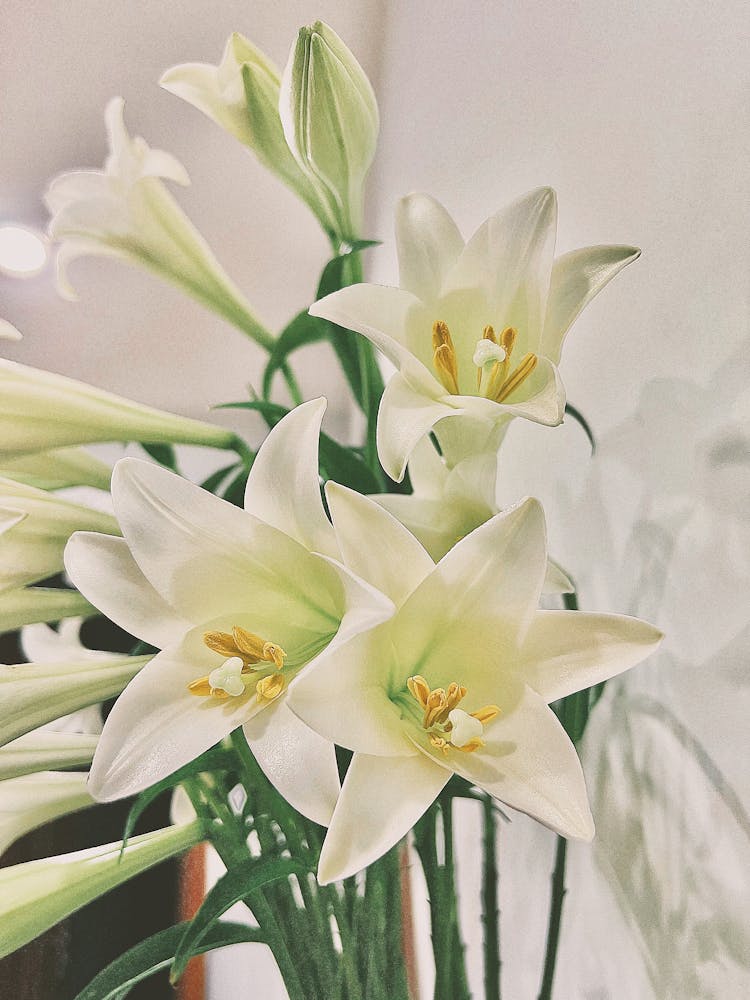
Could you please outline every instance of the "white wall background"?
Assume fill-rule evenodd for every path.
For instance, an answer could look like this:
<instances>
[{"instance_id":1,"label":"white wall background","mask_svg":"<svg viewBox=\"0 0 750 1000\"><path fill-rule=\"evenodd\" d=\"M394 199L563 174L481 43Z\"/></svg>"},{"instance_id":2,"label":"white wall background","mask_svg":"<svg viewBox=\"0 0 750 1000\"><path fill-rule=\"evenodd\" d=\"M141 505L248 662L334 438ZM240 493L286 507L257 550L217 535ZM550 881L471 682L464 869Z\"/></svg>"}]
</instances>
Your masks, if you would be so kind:
<instances>
[{"instance_id":1,"label":"white wall background","mask_svg":"<svg viewBox=\"0 0 750 1000\"><path fill-rule=\"evenodd\" d=\"M425 189L444 201L467 233L504 202L541 183L556 187L560 201L559 250L600 242L635 243L645 252L579 319L567 345L562 369L569 395L605 441L601 473L613 523L592 534L592 471L577 428L514 434L508 444L504 491L530 489L550 499L552 541L584 584L589 605L653 615L671 630L666 657L642 671L622 697L657 697L699 738L747 809L747 593L750 553L746 516L750 486L737 449L731 475L707 461L703 440L733 421L738 434L747 432L748 330L748 7L745 3L669 0L637 5L605 0L554 3L338 2L269 4L172 2L32 2L5 9L2 19L0 218L42 222L39 197L48 176L70 167L99 165L106 151L100 111L111 93L123 93L131 128L184 160L194 184L180 199L264 319L279 326L308 301L327 248L311 217L227 135L155 84L164 67L186 60L217 61L229 31L239 28L282 63L298 25L320 16L332 22L374 77L383 116L382 142L372 178L369 235L387 241L370 255L372 276L389 283L397 279L391 222L394 201L409 190ZM716 914L729 911L738 879L746 878L747 840L717 787L693 761L666 768L671 746L634 721L632 738L643 756L624 776L594 748L586 756L592 788L603 774L596 800L604 844L601 875L592 875L594 855L574 852L574 872L587 873L587 894L568 900L558 995L598 1000L743 995L734 948L747 939L742 917L724 937L711 931ZM199 416L211 402L238 397L257 372L261 353L226 325L157 280L114 263L93 261L74 266L82 300L74 306L56 299L48 274L24 283L0 277L0 312L27 335L7 356L74 375L140 399ZM506 995L513 1000L535 996L552 844L520 819L503 843ZM627 902L628 880L647 852L617 841L607 819L637 767L652 778L658 761L664 786L682 791L668 802L643 803L642 823L652 822L646 879L665 873L667 857L682 859L644 911ZM657 552L671 581L657 599L630 581L626 565L639 538L641 561ZM657 386L654 403L625 434L617 429L636 411L643 384L656 377L688 380L687 404L677 413L669 390ZM300 368L307 395L330 390L339 383L322 347ZM479 971L475 872L467 853L465 906L475 981ZM599 745L606 745L624 716L616 694L602 708ZM234 996L226 960L211 961L214 997ZM687 488L660 490L659 475L670 464L685 473ZM690 915L667 928L691 879L704 887L685 904ZM731 860L723 874L709 868L713 843ZM589 907L609 931L593 948ZM665 825L664 808L674 816L682 803L682 834ZM710 376L727 357L736 359L718 380ZM346 427L346 405L340 401L333 420ZM603 567L601 537L615 539ZM684 968L701 968L698 984L683 976ZM241 969L244 983L257 961L251 955ZM707 935L714 954L701 958ZM531 886L543 895L530 907ZM673 964L677 941L683 970ZM613 855L625 866L613 875Z\"/></svg>"}]
</instances>

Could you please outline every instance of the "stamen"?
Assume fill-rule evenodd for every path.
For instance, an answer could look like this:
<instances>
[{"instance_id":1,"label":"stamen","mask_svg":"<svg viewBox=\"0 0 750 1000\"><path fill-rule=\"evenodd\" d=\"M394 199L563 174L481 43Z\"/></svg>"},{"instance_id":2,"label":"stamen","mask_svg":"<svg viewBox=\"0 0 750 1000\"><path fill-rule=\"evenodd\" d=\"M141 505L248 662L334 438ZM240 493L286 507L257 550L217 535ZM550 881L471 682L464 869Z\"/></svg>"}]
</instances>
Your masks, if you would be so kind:
<instances>
[{"instance_id":1,"label":"stamen","mask_svg":"<svg viewBox=\"0 0 750 1000\"><path fill-rule=\"evenodd\" d=\"M469 714L484 725L490 722L500 714L500 708L495 705L487 705L482 708Z\"/></svg>"},{"instance_id":2,"label":"stamen","mask_svg":"<svg viewBox=\"0 0 750 1000\"><path fill-rule=\"evenodd\" d=\"M188 686L189 692L197 696L210 696L212 692L208 676L204 676L193 681Z\"/></svg>"},{"instance_id":3,"label":"stamen","mask_svg":"<svg viewBox=\"0 0 750 1000\"><path fill-rule=\"evenodd\" d=\"M247 672L252 672L252 666L262 662L272 662L279 670L283 668L286 653L278 644L267 641L255 634L238 626L234 626L231 633L216 631L211 631L204 633L203 640L208 648L228 658L237 657L242 659L244 667Z\"/></svg>"},{"instance_id":4,"label":"stamen","mask_svg":"<svg viewBox=\"0 0 750 1000\"><path fill-rule=\"evenodd\" d=\"M273 662L278 670L283 669L284 664L284 660L287 654L281 647L273 643L267 642L263 646L263 659L269 662Z\"/></svg>"},{"instance_id":5,"label":"stamen","mask_svg":"<svg viewBox=\"0 0 750 1000\"><path fill-rule=\"evenodd\" d=\"M408 689L415 699L418 701L422 708L426 707L428 698L430 693L430 689L425 679L420 675L415 675L407 679L407 685Z\"/></svg>"},{"instance_id":6,"label":"stamen","mask_svg":"<svg viewBox=\"0 0 750 1000\"><path fill-rule=\"evenodd\" d=\"M450 683L447 688L430 689L428 682L422 675L413 675L407 679L406 685L410 693L424 711L422 725L432 747L447 755L452 748L471 754L485 745L482 737L485 725L493 720L501 711L497 705L486 705L470 714L457 707L467 694L467 688L455 681Z\"/></svg>"},{"instance_id":7,"label":"stamen","mask_svg":"<svg viewBox=\"0 0 750 1000\"><path fill-rule=\"evenodd\" d=\"M534 370L538 362L538 356L532 353L527 353L516 368L500 387L494 397L497 402L502 402L522 384Z\"/></svg>"},{"instance_id":8,"label":"stamen","mask_svg":"<svg viewBox=\"0 0 750 1000\"><path fill-rule=\"evenodd\" d=\"M210 631L203 634L203 638L204 644L210 649L225 657L237 656L238 650L232 635L221 631Z\"/></svg>"},{"instance_id":9,"label":"stamen","mask_svg":"<svg viewBox=\"0 0 750 1000\"><path fill-rule=\"evenodd\" d=\"M473 358L473 363L478 367L477 376L477 391L480 392L482 378L486 368L492 360L496 363L504 361L506 357L505 349L499 346L493 327L490 324L484 327L482 339L477 344ZM490 345L494 345L499 348L502 354L493 351Z\"/></svg>"},{"instance_id":10,"label":"stamen","mask_svg":"<svg viewBox=\"0 0 750 1000\"><path fill-rule=\"evenodd\" d=\"M463 752L470 753L482 748L485 744L481 738L474 738L463 745L455 748Z\"/></svg>"},{"instance_id":11,"label":"stamen","mask_svg":"<svg viewBox=\"0 0 750 1000\"><path fill-rule=\"evenodd\" d=\"M433 353L433 363L441 382L448 392L452 394L459 394L458 381L458 368L455 348L447 324L442 321L436 321L433 325L432 341Z\"/></svg>"},{"instance_id":12,"label":"stamen","mask_svg":"<svg viewBox=\"0 0 750 1000\"><path fill-rule=\"evenodd\" d=\"M265 700L270 701L274 700L284 690L285 682L283 676L276 674L271 674L258 681L256 687L256 694L259 702Z\"/></svg>"}]
</instances>

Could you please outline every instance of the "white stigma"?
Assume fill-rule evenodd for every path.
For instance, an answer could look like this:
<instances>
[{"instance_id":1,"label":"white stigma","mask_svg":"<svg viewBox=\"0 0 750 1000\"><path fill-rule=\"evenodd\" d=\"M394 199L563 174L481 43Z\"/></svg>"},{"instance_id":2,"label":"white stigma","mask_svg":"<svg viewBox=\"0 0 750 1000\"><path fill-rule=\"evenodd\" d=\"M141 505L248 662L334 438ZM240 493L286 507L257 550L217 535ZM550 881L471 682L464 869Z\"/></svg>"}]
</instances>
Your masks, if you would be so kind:
<instances>
[{"instance_id":1,"label":"white stigma","mask_svg":"<svg viewBox=\"0 0 750 1000\"><path fill-rule=\"evenodd\" d=\"M231 657L209 674L208 678L211 689L220 690L231 696L238 696L245 693L245 685L241 676L244 663L240 657Z\"/></svg>"},{"instance_id":2,"label":"white stigma","mask_svg":"<svg viewBox=\"0 0 750 1000\"><path fill-rule=\"evenodd\" d=\"M495 363L501 363L505 361L507 356L506 351L503 347L486 338L482 338L477 343L473 357L473 362L477 367L482 368Z\"/></svg>"},{"instance_id":3,"label":"white stigma","mask_svg":"<svg viewBox=\"0 0 750 1000\"><path fill-rule=\"evenodd\" d=\"M452 726L449 739L452 744L457 747L463 747L475 739L481 739L484 729L483 725L480 721L459 708L455 708L449 713L448 718Z\"/></svg>"}]
</instances>

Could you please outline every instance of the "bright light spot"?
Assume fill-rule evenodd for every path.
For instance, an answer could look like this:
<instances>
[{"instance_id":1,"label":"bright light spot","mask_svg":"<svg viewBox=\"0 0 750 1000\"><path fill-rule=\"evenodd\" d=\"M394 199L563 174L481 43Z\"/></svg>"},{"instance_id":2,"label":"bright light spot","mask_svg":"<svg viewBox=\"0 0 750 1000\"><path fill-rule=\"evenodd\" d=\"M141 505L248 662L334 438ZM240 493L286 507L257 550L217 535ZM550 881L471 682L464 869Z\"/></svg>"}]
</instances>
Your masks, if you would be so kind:
<instances>
[{"instance_id":1,"label":"bright light spot","mask_svg":"<svg viewBox=\"0 0 750 1000\"><path fill-rule=\"evenodd\" d=\"M1 225L0 230L0 272L13 277L30 277L40 272L45 266L47 259L47 242L43 235L30 229L14 225Z\"/></svg>"}]
</instances>

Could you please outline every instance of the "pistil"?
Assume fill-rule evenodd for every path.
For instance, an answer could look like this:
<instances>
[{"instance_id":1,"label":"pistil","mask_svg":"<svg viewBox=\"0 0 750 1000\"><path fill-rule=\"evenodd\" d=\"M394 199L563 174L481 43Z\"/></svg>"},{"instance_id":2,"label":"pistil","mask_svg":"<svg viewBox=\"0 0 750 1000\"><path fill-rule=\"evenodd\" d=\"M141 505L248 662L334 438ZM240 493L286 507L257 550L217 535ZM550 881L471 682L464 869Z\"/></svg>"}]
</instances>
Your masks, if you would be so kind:
<instances>
[{"instance_id":1,"label":"pistil","mask_svg":"<svg viewBox=\"0 0 750 1000\"><path fill-rule=\"evenodd\" d=\"M442 321L436 321L433 325L432 339L433 355L433 363L441 382L448 392L452 394L459 394L458 379L458 367L455 349L447 324Z\"/></svg>"},{"instance_id":2,"label":"pistil","mask_svg":"<svg viewBox=\"0 0 750 1000\"><path fill-rule=\"evenodd\" d=\"M211 696L222 699L244 695L253 674L257 678L256 693L259 700L272 700L282 692L285 686L285 681L281 674L268 671L282 671L286 654L282 647L238 626L234 626L231 632L209 631L204 634L203 641L208 648L226 658L223 663L208 674L191 682L188 686L189 691L198 696Z\"/></svg>"}]
</instances>

